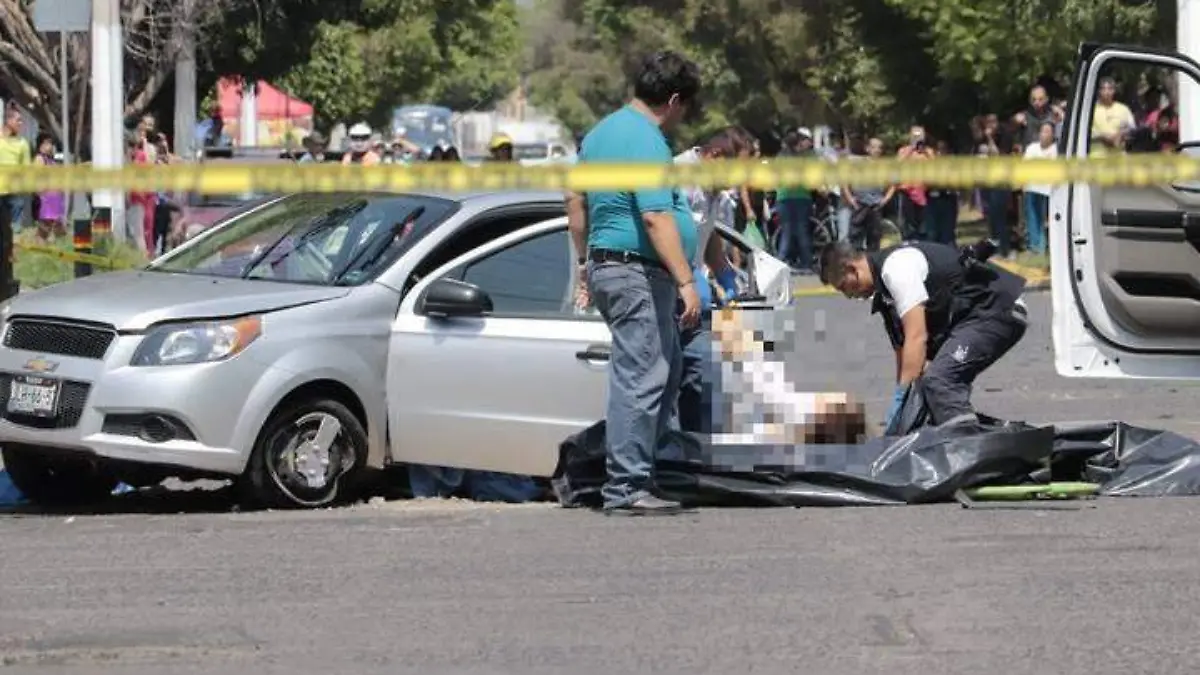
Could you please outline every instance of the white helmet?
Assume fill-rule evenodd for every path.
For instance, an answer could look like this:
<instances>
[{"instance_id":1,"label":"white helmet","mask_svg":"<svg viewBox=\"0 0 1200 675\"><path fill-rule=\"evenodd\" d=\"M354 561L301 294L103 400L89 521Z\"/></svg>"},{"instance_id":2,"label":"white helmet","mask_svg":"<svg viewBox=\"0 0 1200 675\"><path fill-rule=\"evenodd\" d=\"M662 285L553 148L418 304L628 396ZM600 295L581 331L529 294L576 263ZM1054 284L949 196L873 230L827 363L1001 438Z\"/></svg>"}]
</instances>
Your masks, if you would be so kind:
<instances>
[{"instance_id":1,"label":"white helmet","mask_svg":"<svg viewBox=\"0 0 1200 675\"><path fill-rule=\"evenodd\" d=\"M356 153L365 153L371 148L369 143L372 132L371 129L367 124L361 122L351 126L348 132L349 146L350 151Z\"/></svg>"}]
</instances>

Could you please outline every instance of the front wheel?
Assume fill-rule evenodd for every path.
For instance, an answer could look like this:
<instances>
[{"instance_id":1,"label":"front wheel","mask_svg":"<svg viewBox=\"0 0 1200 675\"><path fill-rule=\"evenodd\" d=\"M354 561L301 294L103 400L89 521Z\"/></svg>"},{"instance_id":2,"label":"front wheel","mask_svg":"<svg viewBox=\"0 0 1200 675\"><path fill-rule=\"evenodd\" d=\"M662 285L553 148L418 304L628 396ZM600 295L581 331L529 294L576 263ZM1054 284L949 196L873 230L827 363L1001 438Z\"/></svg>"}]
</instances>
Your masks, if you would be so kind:
<instances>
[{"instance_id":1,"label":"front wheel","mask_svg":"<svg viewBox=\"0 0 1200 675\"><path fill-rule=\"evenodd\" d=\"M363 425L346 406L332 399L315 398L282 407L268 419L253 449L246 472L239 482L244 499L249 505L270 508L317 508L345 502L353 498L357 475L361 475L366 462L367 436Z\"/></svg>"},{"instance_id":2,"label":"front wheel","mask_svg":"<svg viewBox=\"0 0 1200 675\"><path fill-rule=\"evenodd\" d=\"M2 448L3 465L17 489L35 505L54 508L84 506L97 503L111 495L118 483L117 479L95 462L81 458L68 458L50 455L37 446L10 444Z\"/></svg>"}]
</instances>

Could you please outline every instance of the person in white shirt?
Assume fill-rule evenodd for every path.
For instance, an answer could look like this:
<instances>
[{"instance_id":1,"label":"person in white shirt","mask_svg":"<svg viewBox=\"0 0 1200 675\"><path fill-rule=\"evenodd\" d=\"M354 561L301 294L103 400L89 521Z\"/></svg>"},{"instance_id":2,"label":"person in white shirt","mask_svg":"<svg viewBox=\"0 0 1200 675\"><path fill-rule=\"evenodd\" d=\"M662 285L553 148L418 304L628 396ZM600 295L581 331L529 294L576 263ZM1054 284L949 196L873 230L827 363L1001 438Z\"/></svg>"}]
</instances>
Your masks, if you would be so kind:
<instances>
[{"instance_id":1,"label":"person in white shirt","mask_svg":"<svg viewBox=\"0 0 1200 675\"><path fill-rule=\"evenodd\" d=\"M1030 185L1025 187L1024 198L1024 205L1026 217L1026 233L1028 250L1039 255L1046 253L1048 214L1051 185ZM1025 159L1040 160L1052 160L1058 157L1055 135L1055 125L1051 122L1046 122L1041 125L1037 141L1028 145L1025 149L1024 155Z\"/></svg>"},{"instance_id":2,"label":"person in white shirt","mask_svg":"<svg viewBox=\"0 0 1200 675\"><path fill-rule=\"evenodd\" d=\"M912 387L918 386L930 419L937 426L977 420L971 401L972 386L976 377L1011 350L1027 331L1028 315L1022 296L1026 283L1022 277L963 253L957 247L933 242L912 242L867 255L845 241L823 249L820 262L821 280L852 299L872 299L872 313L879 313L896 354L896 385L887 419L888 432L907 433L912 430L893 427L907 403Z\"/></svg>"}]
</instances>

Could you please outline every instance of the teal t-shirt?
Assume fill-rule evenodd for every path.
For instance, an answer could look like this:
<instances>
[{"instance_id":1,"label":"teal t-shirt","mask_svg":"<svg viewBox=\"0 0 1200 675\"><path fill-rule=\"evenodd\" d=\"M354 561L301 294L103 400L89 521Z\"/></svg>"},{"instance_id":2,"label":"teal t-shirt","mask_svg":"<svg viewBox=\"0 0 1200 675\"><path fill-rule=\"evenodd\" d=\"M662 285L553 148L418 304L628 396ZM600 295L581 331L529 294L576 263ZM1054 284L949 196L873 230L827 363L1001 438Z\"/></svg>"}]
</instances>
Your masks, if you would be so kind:
<instances>
[{"instance_id":1,"label":"teal t-shirt","mask_svg":"<svg viewBox=\"0 0 1200 675\"><path fill-rule=\"evenodd\" d=\"M683 191L677 188L658 188L629 192L590 192L586 193L588 212L588 247L632 252L654 260L658 259L642 219L643 213L670 212L674 214L685 256L689 261L695 259L698 236L691 209ZM642 163L673 164L674 157L659 127L642 113L627 105L599 121L584 138L578 159L579 163Z\"/></svg>"}]
</instances>

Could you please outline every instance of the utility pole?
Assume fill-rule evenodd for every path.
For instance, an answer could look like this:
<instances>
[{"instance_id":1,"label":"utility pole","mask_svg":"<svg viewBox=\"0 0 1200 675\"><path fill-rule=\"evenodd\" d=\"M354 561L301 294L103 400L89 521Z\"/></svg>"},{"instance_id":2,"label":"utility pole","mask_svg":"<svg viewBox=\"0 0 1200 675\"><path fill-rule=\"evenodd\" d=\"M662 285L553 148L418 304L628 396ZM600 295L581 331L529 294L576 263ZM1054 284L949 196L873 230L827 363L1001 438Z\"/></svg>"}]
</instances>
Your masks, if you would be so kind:
<instances>
[{"instance_id":1,"label":"utility pole","mask_svg":"<svg viewBox=\"0 0 1200 675\"><path fill-rule=\"evenodd\" d=\"M244 148L257 146L257 107L256 86L255 82L243 80L242 85L242 93L239 126L240 146Z\"/></svg>"},{"instance_id":2,"label":"utility pole","mask_svg":"<svg viewBox=\"0 0 1200 675\"><path fill-rule=\"evenodd\" d=\"M1179 124L1180 140L1187 141L1195 139L1200 131L1200 120L1195 119L1200 113L1200 85L1183 73L1177 75L1178 83L1178 98L1175 102L1179 116ZM1177 0L1177 28L1176 47L1177 51L1195 60L1200 61L1200 0Z\"/></svg>"},{"instance_id":3,"label":"utility pole","mask_svg":"<svg viewBox=\"0 0 1200 675\"><path fill-rule=\"evenodd\" d=\"M123 39L120 12L120 0L92 0L91 37L92 57L91 61L92 109L92 166L98 169L120 169L124 162L124 106ZM119 191L104 190L94 193L93 203L96 209L94 217L101 230L105 221L110 225L114 239L122 242L126 239L125 216L125 194Z\"/></svg>"},{"instance_id":4,"label":"utility pole","mask_svg":"<svg viewBox=\"0 0 1200 675\"><path fill-rule=\"evenodd\" d=\"M173 143L175 154L181 157L194 157L197 104L196 63L196 40L194 20L194 2L190 0L177 2L179 13L185 17L180 36L181 42L175 70L175 109Z\"/></svg>"}]
</instances>

